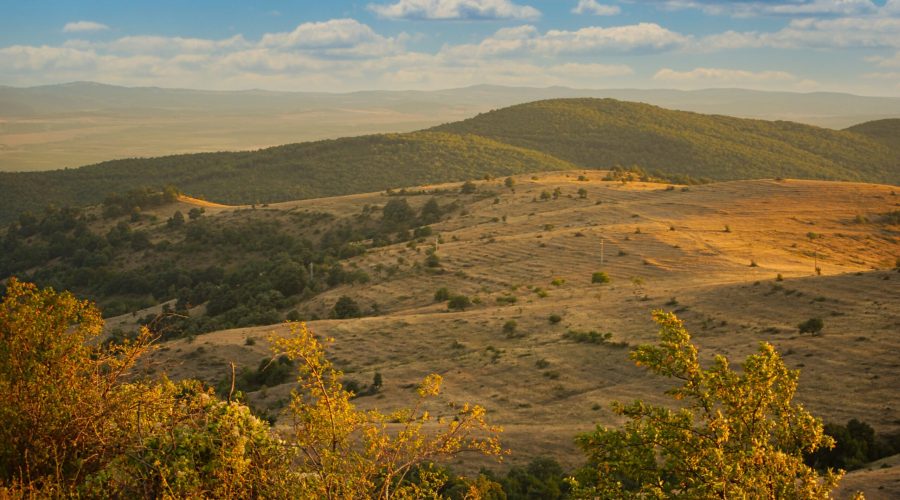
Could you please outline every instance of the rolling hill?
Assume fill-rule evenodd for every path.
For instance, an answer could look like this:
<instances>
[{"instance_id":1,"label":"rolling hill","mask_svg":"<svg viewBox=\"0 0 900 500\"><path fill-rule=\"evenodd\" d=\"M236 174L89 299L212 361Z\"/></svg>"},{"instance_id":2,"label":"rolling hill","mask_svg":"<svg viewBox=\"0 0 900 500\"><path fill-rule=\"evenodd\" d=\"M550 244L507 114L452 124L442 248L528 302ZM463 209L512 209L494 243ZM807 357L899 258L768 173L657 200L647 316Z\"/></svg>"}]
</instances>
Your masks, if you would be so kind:
<instances>
[{"instance_id":1,"label":"rolling hill","mask_svg":"<svg viewBox=\"0 0 900 500\"><path fill-rule=\"evenodd\" d=\"M188 194L232 204L265 203L354 193L422 184L521 173L575 168L575 166L542 153L500 143L482 137L436 132L417 132L406 134L387 134L287 145L253 152L192 154L149 159L118 160L81 168L46 172L0 173L0 221L8 222L23 210L40 211L45 205L70 206L100 203L110 193L123 193L137 186L174 185Z\"/></svg>"},{"instance_id":2,"label":"rolling hill","mask_svg":"<svg viewBox=\"0 0 900 500\"><path fill-rule=\"evenodd\" d=\"M636 164L648 170L720 180L785 177L900 183L900 165L893 141L852 131L836 131L788 122L770 122L667 110L650 105L603 99L568 99L536 102L498 110L422 132L376 135L287 145L250 152L189 154L157 158L118 160L75 169L40 172L0 173L0 223L12 220L22 211L38 211L50 204L61 206L97 203L112 192L120 193L137 187L173 185L188 194L226 203L263 203L346 194L424 184L529 172L578 168L602 169Z\"/></svg>"},{"instance_id":3,"label":"rolling hill","mask_svg":"<svg viewBox=\"0 0 900 500\"><path fill-rule=\"evenodd\" d=\"M900 157L900 118L895 119L887 119L871 121L860 124L847 128L846 131L852 132L866 136L889 147Z\"/></svg>"},{"instance_id":4,"label":"rolling hill","mask_svg":"<svg viewBox=\"0 0 900 500\"><path fill-rule=\"evenodd\" d=\"M655 106L604 99L569 99L543 101L515 106L483 114L473 118L433 129L446 132L473 134L543 152L587 168L607 168L616 164L627 165L636 164L648 169L721 180L784 177L897 182L900 178L900 166L888 145L847 133L789 122L770 122L666 110Z\"/></svg>"}]
</instances>

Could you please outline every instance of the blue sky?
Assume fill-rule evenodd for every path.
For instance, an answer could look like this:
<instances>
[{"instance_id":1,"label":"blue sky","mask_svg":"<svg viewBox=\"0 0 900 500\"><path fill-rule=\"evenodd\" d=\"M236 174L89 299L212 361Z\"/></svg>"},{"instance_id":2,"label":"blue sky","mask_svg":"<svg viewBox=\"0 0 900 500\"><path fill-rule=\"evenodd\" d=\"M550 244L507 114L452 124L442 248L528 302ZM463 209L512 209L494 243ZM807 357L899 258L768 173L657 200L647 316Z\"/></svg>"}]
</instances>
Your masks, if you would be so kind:
<instances>
[{"instance_id":1,"label":"blue sky","mask_svg":"<svg viewBox=\"0 0 900 500\"><path fill-rule=\"evenodd\" d=\"M745 0L725 2L710 0L321 0L216 0L18 1L0 0L0 85L28 86L86 80L120 85L228 89L339 91L382 89L438 89L480 84L542 86L559 85L583 88L693 88L736 87L770 90L853 92L859 94L900 96L900 0Z\"/></svg>"}]
</instances>

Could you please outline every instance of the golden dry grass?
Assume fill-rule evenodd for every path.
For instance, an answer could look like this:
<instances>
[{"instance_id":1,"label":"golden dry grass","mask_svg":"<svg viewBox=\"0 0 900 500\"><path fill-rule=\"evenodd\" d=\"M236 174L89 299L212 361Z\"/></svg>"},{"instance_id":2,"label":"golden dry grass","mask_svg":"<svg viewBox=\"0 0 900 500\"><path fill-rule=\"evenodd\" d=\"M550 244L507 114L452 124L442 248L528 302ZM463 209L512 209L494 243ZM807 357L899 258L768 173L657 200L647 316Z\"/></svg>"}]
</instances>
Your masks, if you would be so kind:
<instances>
[{"instance_id":1,"label":"golden dry grass","mask_svg":"<svg viewBox=\"0 0 900 500\"><path fill-rule=\"evenodd\" d=\"M538 455L552 455L572 466L581 460L571 439L597 423L614 424L610 402L643 398L658 401L666 383L631 365L624 347L578 343L562 338L567 329L613 332L612 340L632 346L656 339L649 311L660 308L679 312L706 358L720 352L735 361L752 352L761 340L773 343L791 366L802 370L798 399L823 419L842 423L853 417L867 421L880 433L900 431L900 337L900 275L892 269L900 252L900 228L876 224L877 214L897 209L900 198L891 186L807 181L741 181L667 190L665 184L601 182L597 171L520 176L513 192L502 186L502 180L479 182L479 190L495 190L499 203L490 197L466 206L468 213L434 225L443 240L437 247L444 271L430 274L423 266L425 243L414 249L400 244L376 249L351 261L374 277L367 285L343 286L316 297L304 310L324 317L340 295L352 295L365 309L377 302L381 315L359 319L312 321L311 329L337 340L328 352L347 377L368 384L377 370L385 377L381 393L356 400L360 406L386 409L404 404L413 398L413 384L432 371L445 376L445 401L474 401L489 407L491 418L505 427L505 444L514 451L509 461L520 463ZM154 357L155 367L175 377L196 376L213 381L229 377L229 361L253 368L267 353L266 334L287 332L284 324L217 332L167 343ZM363 204L384 204L384 193L277 204L278 209L305 208L345 215L358 213ZM481 303L463 312L448 312L446 304L433 302L434 291L441 286L480 299ZM249 395L250 401L266 406L288 396L288 384ZM821 336L799 335L796 324L812 317L825 319ZM605 270L613 281L607 285L591 284L592 272ZM522 337L506 338L502 325L513 318ZM403 262L394 276L376 271L376 264L391 265ZM562 192L558 200L532 201L557 188ZM496 298L515 295L516 303L504 306ZM547 321L550 314L563 316L557 325ZM600 236L604 241L604 265L600 264ZM893 478L897 476L878 470L871 475ZM409 197L414 207L428 197ZM588 190L587 199L577 197L579 187ZM259 341L246 347L248 336ZM856 222L857 214L872 222Z\"/></svg>"}]
</instances>

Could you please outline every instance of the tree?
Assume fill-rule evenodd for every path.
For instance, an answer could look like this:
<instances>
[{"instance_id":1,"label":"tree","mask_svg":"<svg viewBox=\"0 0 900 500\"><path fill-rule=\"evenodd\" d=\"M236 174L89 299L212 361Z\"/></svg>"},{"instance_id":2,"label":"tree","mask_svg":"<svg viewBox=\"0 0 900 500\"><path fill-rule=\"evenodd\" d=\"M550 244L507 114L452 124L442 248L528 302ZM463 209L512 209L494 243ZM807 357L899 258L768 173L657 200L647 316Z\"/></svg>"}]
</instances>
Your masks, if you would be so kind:
<instances>
[{"instance_id":1,"label":"tree","mask_svg":"<svg viewBox=\"0 0 900 500\"><path fill-rule=\"evenodd\" d=\"M463 194L472 194L476 192L477 188L477 186L471 181L467 181L461 185L460 192Z\"/></svg>"},{"instance_id":2,"label":"tree","mask_svg":"<svg viewBox=\"0 0 900 500\"><path fill-rule=\"evenodd\" d=\"M679 402L679 409L675 410L638 401L628 405L614 404L614 412L628 420L622 431L599 426L596 431L579 436L578 442L596 468L596 485L577 485L583 494L608 498L667 498L675 496L689 498L827 498L842 476L842 471L820 474L803 463L803 454L834 446L834 441L824 433L822 423L793 401L800 372L789 370L771 345L762 343L757 354L749 356L738 371L732 370L726 358L718 355L709 369L701 368L697 351L682 323L673 314L656 311L653 318L660 326L660 344L639 346L630 356L633 360L653 373L678 380L680 385L666 392Z\"/></svg>"},{"instance_id":3,"label":"tree","mask_svg":"<svg viewBox=\"0 0 900 500\"><path fill-rule=\"evenodd\" d=\"M176 497L256 497L291 496L284 488L290 483L289 457L265 424L240 403L220 400L198 381L136 380L130 369L149 348L150 334L145 328L136 339L122 344L98 342L103 325L99 312L90 302L78 300L69 293L36 287L11 278L0 310L0 497Z\"/></svg>"},{"instance_id":4,"label":"tree","mask_svg":"<svg viewBox=\"0 0 900 500\"><path fill-rule=\"evenodd\" d=\"M799 333L809 333L815 335L819 334L824 327L824 321L820 318L811 318L806 321L799 324L798 327Z\"/></svg>"},{"instance_id":5,"label":"tree","mask_svg":"<svg viewBox=\"0 0 900 500\"><path fill-rule=\"evenodd\" d=\"M167 219L167 227L172 228L179 228L185 225L185 221L184 216L180 210L174 213L171 218Z\"/></svg>"},{"instance_id":6,"label":"tree","mask_svg":"<svg viewBox=\"0 0 900 500\"><path fill-rule=\"evenodd\" d=\"M431 224L440 220L443 212L438 203L436 198L430 198L423 206L420 212L420 219L422 224Z\"/></svg>"},{"instance_id":7,"label":"tree","mask_svg":"<svg viewBox=\"0 0 900 500\"><path fill-rule=\"evenodd\" d=\"M610 278L607 273L602 271L593 272L591 281L593 285L599 283L601 284L610 283Z\"/></svg>"},{"instance_id":8,"label":"tree","mask_svg":"<svg viewBox=\"0 0 900 500\"><path fill-rule=\"evenodd\" d=\"M430 472L424 465L427 461L469 452L498 457L504 453L496 436L501 430L486 423L484 407L468 404L456 405L446 416L434 415L424 409L428 401L440 394L442 378L435 374L428 375L417 389L418 401L414 407L387 415L374 411L358 410L351 402L351 394L341 385L342 373L336 370L325 356L323 347L303 323L291 325L291 335L285 338L272 338L274 352L298 362L300 367L299 388L293 393L290 408L293 424L293 440L299 450L297 466L300 474L297 498L434 498L447 480L445 475ZM420 480L413 484L405 480L416 469ZM400 427L394 435L388 431L389 421Z\"/></svg>"},{"instance_id":9,"label":"tree","mask_svg":"<svg viewBox=\"0 0 900 500\"><path fill-rule=\"evenodd\" d=\"M332 312L332 317L338 319L356 318L362 316L361 310L355 300L348 296L345 295L340 297L333 307Z\"/></svg>"},{"instance_id":10,"label":"tree","mask_svg":"<svg viewBox=\"0 0 900 500\"><path fill-rule=\"evenodd\" d=\"M454 295L449 298L448 305L448 310L457 310L461 311L471 306L472 303L468 296L462 295Z\"/></svg>"},{"instance_id":11,"label":"tree","mask_svg":"<svg viewBox=\"0 0 900 500\"><path fill-rule=\"evenodd\" d=\"M514 189L515 181L513 177L507 177L504 181L505 188L506 187L510 189Z\"/></svg>"}]
</instances>

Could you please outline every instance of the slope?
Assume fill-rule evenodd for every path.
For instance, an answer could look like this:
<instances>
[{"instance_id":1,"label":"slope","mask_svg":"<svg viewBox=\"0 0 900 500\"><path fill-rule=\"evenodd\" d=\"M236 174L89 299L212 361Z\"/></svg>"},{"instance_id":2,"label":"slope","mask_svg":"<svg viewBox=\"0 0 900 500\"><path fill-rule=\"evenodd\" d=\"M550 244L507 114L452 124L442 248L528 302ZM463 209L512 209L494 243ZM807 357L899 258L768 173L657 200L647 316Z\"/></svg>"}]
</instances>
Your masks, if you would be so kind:
<instances>
[{"instance_id":1,"label":"slope","mask_svg":"<svg viewBox=\"0 0 900 500\"><path fill-rule=\"evenodd\" d=\"M39 211L49 204L78 206L99 203L109 193L123 193L137 186L153 186L174 185L188 194L230 204L263 203L355 193L422 184L518 173L575 168L571 164L540 153L474 136L431 132L387 134L288 145L252 152L191 154L148 159L118 160L81 168L44 172L0 173L0 222L8 222L22 211Z\"/></svg>"},{"instance_id":2,"label":"slope","mask_svg":"<svg viewBox=\"0 0 900 500\"><path fill-rule=\"evenodd\" d=\"M891 149L900 157L900 118L895 119L887 119L871 121L859 124L845 129L847 131L863 135L873 140L880 142Z\"/></svg>"},{"instance_id":3,"label":"slope","mask_svg":"<svg viewBox=\"0 0 900 500\"><path fill-rule=\"evenodd\" d=\"M874 140L855 134L787 122L771 122L667 110L655 106L604 99L568 99L543 101L515 106L483 114L468 120L436 127L438 131L474 134L523 147L544 152L588 168L607 168L616 164L626 165L636 164L648 169L721 180L782 177L858 180L877 182L900 182L900 167L888 147Z\"/></svg>"},{"instance_id":4,"label":"slope","mask_svg":"<svg viewBox=\"0 0 900 500\"><path fill-rule=\"evenodd\" d=\"M897 199L888 186L814 181L738 181L671 190L660 184L602 182L602 173L577 171L517 177L513 191L497 180L476 182L479 192L496 194L482 198L451 193L441 195L441 206L459 202L462 208L431 225L436 237L373 247L342 261L346 268L366 271L369 281L341 284L295 305L317 334L337 339L329 352L347 377L363 389L378 371L384 379L382 390L356 399L359 406L389 411L407 398L419 378L432 371L444 375L448 397L432 410L436 416L445 415L448 401L480 401L488 407L492 420L504 426L504 441L513 451L510 462L521 465L536 456L551 454L573 466L581 459L571 442L574 433L591 429L595 423L617 424L608 403L658 395L660 382L628 362L627 347L654 340L655 329L648 316L651 309L677 310L706 357L715 351L739 360L763 341L773 342L792 368L802 369L798 400L823 419L842 423L855 417L872 424L880 434L900 431L894 415L898 404L896 360L900 281L894 267L897 227L878 222L877 214L893 210ZM220 331L171 341L156 356L154 366L176 377L199 376L212 382L228 381L230 360L252 372L267 355L266 335L287 331L283 324ZM375 193L322 200L309 200L273 205L267 210L293 212L315 209L350 216L365 206L382 206L398 197ZM274 412L287 400L292 383L251 390L247 399ZM323 319L341 296L352 296L367 318ZM474 301L465 311L448 311L448 303L433 299L441 286ZM812 317L824 318L825 328L820 335L798 335L797 324ZM603 270L612 278L609 284L592 284L592 272ZM590 332L612 332L612 342L591 341ZM436 244L440 267L428 267L426 257ZM560 196L539 202L540 193L559 189ZM600 236L606 244L603 265L600 256ZM423 196L410 196L410 203L424 203ZM516 322L513 331L503 330L508 321Z\"/></svg>"}]
</instances>

